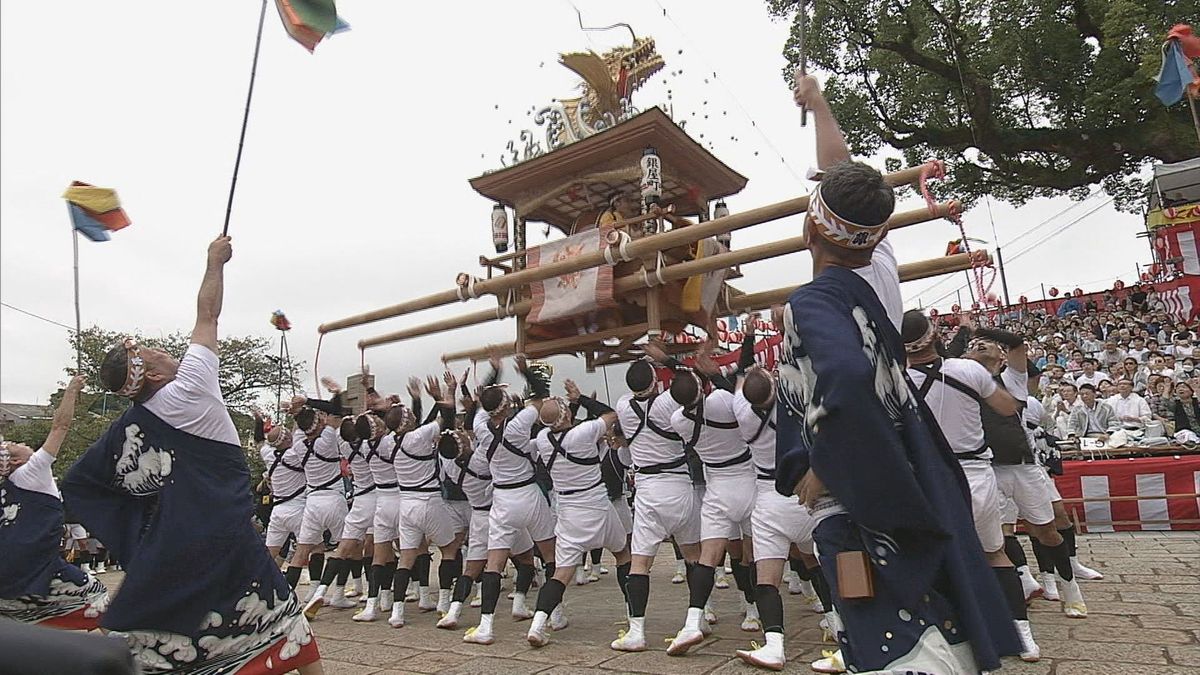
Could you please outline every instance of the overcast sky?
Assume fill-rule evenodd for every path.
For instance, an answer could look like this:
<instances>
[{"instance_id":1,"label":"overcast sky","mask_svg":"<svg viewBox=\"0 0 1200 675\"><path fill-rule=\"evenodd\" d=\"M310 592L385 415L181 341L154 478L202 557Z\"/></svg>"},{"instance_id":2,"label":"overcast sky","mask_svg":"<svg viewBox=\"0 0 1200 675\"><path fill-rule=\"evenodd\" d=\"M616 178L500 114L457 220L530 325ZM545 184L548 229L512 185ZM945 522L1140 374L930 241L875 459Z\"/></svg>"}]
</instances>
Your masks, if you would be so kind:
<instances>
[{"instance_id":1,"label":"overcast sky","mask_svg":"<svg viewBox=\"0 0 1200 675\"><path fill-rule=\"evenodd\" d=\"M525 128L535 128L528 111L573 92L577 77L556 63L558 52L613 47L628 37L624 31L582 33L568 1L413 3L343 0L338 9L353 30L330 38L312 56L286 36L271 2L231 227L235 253L227 271L221 333L276 336L267 319L279 307L292 319L291 354L312 363L318 323L452 287L456 272L478 273L477 255L489 252L490 203L470 189L467 179L498 167L501 150ZM220 231L248 81L259 3L248 0L207 0L201 13L192 5L155 1L110 3L48 0L0 4L0 301L66 325L73 325L71 232L61 192L74 179L117 189L134 224L103 245L80 239L83 324L150 334L190 329L207 243ZM675 118L750 182L729 204L737 212L808 192L802 176L813 161L813 129L802 127L781 73L788 24L770 21L763 2L576 1L588 26L622 21L655 38L667 67L633 99L641 109L666 101L670 89ZM1036 201L1019 209L994 201L966 214L968 235L1005 245L1010 294L1040 295L1039 285L1095 288L1134 278L1135 264L1149 259L1139 217L1112 211L1102 195L1075 207L1066 199ZM65 329L4 307L0 312L0 401L44 403L72 359ZM400 390L402 377L432 371L440 353L513 339L512 320L370 350L366 356L384 390ZM321 373L342 377L359 367L358 338L486 307L481 299L329 335L322 346ZM806 253L744 266L739 288L755 291L806 281L812 275ZM940 256L956 229L940 221L893 234L901 262ZM905 284L905 300L949 308L962 275L949 281ZM796 217L734 233L735 248L796 235L801 223ZM582 359L556 357L558 374L581 375ZM1022 250L1088 212L1082 223L1017 257ZM619 366L608 375L615 399L624 373ZM530 245L542 240L541 225L530 225ZM605 392L599 374L581 384ZM1050 218L1055 220L1019 240L1022 234Z\"/></svg>"}]
</instances>

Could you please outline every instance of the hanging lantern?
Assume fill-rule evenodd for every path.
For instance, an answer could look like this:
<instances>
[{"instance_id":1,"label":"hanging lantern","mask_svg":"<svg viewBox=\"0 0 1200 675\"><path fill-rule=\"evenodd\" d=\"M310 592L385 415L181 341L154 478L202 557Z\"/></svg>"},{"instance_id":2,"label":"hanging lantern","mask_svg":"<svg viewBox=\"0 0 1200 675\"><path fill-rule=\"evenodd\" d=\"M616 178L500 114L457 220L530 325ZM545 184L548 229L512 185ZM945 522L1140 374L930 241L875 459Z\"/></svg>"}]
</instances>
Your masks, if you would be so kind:
<instances>
[{"instance_id":1,"label":"hanging lantern","mask_svg":"<svg viewBox=\"0 0 1200 675\"><path fill-rule=\"evenodd\" d=\"M1056 287L1052 287L1048 290L1048 294L1052 297L1056 297L1059 295L1059 291Z\"/></svg>"},{"instance_id":2,"label":"hanging lantern","mask_svg":"<svg viewBox=\"0 0 1200 675\"><path fill-rule=\"evenodd\" d=\"M1023 295L1019 297L1019 303L1023 305L1028 303L1028 297Z\"/></svg>"},{"instance_id":3,"label":"hanging lantern","mask_svg":"<svg viewBox=\"0 0 1200 675\"><path fill-rule=\"evenodd\" d=\"M958 304L954 304L951 308L952 312L956 314L960 312L962 307Z\"/></svg>"},{"instance_id":4,"label":"hanging lantern","mask_svg":"<svg viewBox=\"0 0 1200 675\"><path fill-rule=\"evenodd\" d=\"M1083 293L1082 289L1078 288L1075 288L1073 292L1073 296L1076 297L1080 297L1084 294Z\"/></svg>"},{"instance_id":5,"label":"hanging lantern","mask_svg":"<svg viewBox=\"0 0 1200 675\"><path fill-rule=\"evenodd\" d=\"M651 146L647 146L640 161L641 171L641 192L645 205L650 206L661 202L663 187L661 165L660 159L655 149Z\"/></svg>"},{"instance_id":6,"label":"hanging lantern","mask_svg":"<svg viewBox=\"0 0 1200 675\"><path fill-rule=\"evenodd\" d=\"M507 214L505 207L501 204L497 202L492 209L492 234L497 254L501 254L507 252L509 243L509 234Z\"/></svg>"},{"instance_id":7,"label":"hanging lantern","mask_svg":"<svg viewBox=\"0 0 1200 675\"><path fill-rule=\"evenodd\" d=\"M729 209L724 201L720 200L715 204L713 212L714 219L720 219L729 216ZM715 236L716 240L728 250L731 250L731 231L726 231Z\"/></svg>"}]
</instances>

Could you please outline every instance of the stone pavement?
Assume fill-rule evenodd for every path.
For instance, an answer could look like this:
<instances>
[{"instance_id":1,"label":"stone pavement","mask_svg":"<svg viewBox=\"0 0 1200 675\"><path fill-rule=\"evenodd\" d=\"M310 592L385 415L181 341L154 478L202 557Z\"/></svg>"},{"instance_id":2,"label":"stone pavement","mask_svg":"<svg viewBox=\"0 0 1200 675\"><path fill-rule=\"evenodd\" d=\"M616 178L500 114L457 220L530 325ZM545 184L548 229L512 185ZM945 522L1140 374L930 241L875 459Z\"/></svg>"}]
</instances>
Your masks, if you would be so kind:
<instances>
[{"instance_id":1,"label":"stone pavement","mask_svg":"<svg viewBox=\"0 0 1200 675\"><path fill-rule=\"evenodd\" d=\"M669 546L664 546L654 569L646 630L650 651L623 655L607 647L622 626L624 609L613 571L594 584L568 587L565 601L570 627L554 634L548 647L534 650L523 640L529 622L514 622L506 614L510 604L502 595L496 619L496 644L487 647L462 643L462 630L436 630L434 613L421 614L412 602L406 607L407 626L394 630L384 622L361 624L349 620L352 612L324 609L313 624L329 675L391 675L397 673L500 673L506 675L545 673L557 675L623 672L654 673L762 673L741 663L733 654L761 635L740 631L740 595L734 588L713 591L713 604L720 619L711 638L684 657L667 657L664 641L680 627L686 604L686 586L670 584L674 563ZM1090 614L1086 620L1066 619L1057 604L1038 599L1031 608L1031 621L1044 658L1036 664L1006 658L1002 673L1041 675L1200 675L1200 533L1138 532L1079 536L1080 560L1105 574L1105 579L1081 583ZM822 642L817 616L791 602L785 592L788 663L786 672L811 673L807 664L832 646ZM463 613L467 622L477 621L477 608Z\"/></svg>"}]
</instances>

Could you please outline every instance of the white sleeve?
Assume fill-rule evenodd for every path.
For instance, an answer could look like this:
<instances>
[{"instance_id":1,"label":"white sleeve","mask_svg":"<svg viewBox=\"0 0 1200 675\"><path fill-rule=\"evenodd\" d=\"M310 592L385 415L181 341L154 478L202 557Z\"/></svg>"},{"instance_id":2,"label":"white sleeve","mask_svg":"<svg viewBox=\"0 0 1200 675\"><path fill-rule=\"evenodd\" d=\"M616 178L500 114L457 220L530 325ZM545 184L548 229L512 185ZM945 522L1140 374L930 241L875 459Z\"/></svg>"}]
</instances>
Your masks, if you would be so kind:
<instances>
[{"instance_id":1,"label":"white sleeve","mask_svg":"<svg viewBox=\"0 0 1200 675\"><path fill-rule=\"evenodd\" d=\"M59 497L59 492L53 477L51 469L56 457L43 449L39 449L30 456L26 463L14 470L7 479L20 488L53 496Z\"/></svg>"},{"instance_id":2,"label":"white sleeve","mask_svg":"<svg viewBox=\"0 0 1200 675\"><path fill-rule=\"evenodd\" d=\"M1011 395L1019 401L1025 400L1029 396L1028 389L1028 373L1018 371L1013 368L1009 367L1002 372L1001 376L1006 388Z\"/></svg>"},{"instance_id":3,"label":"white sleeve","mask_svg":"<svg viewBox=\"0 0 1200 675\"><path fill-rule=\"evenodd\" d=\"M585 424L581 425L587 430L585 432L587 440L594 444L599 444L604 437L607 431L607 424L600 418L583 423Z\"/></svg>"},{"instance_id":4,"label":"white sleeve","mask_svg":"<svg viewBox=\"0 0 1200 675\"><path fill-rule=\"evenodd\" d=\"M192 343L181 360L173 383L177 383L177 391L188 400L197 400L205 396L211 396L223 401L219 383L219 361L217 355L206 346Z\"/></svg>"},{"instance_id":5,"label":"white sleeve","mask_svg":"<svg viewBox=\"0 0 1200 675\"><path fill-rule=\"evenodd\" d=\"M520 447L529 442L533 425L539 414L537 409L532 407L527 406L516 415L509 423L504 432L505 437L515 446Z\"/></svg>"},{"instance_id":6,"label":"white sleeve","mask_svg":"<svg viewBox=\"0 0 1200 675\"><path fill-rule=\"evenodd\" d=\"M689 421L684 415L683 409L681 406L671 414L670 420L671 428L682 437L686 437L690 434Z\"/></svg>"},{"instance_id":7,"label":"white sleeve","mask_svg":"<svg viewBox=\"0 0 1200 675\"><path fill-rule=\"evenodd\" d=\"M440 423L436 420L418 428L406 436L404 440L405 449L410 450L424 450L429 448L434 444L436 437L440 432Z\"/></svg>"},{"instance_id":8,"label":"white sleeve","mask_svg":"<svg viewBox=\"0 0 1200 675\"><path fill-rule=\"evenodd\" d=\"M542 458L543 462L547 461L553 452L553 446L548 439L549 429L542 429L535 438L533 442L538 455Z\"/></svg>"},{"instance_id":9,"label":"white sleeve","mask_svg":"<svg viewBox=\"0 0 1200 675\"><path fill-rule=\"evenodd\" d=\"M987 398L993 395L997 387L997 385L990 372L981 364L975 361L967 359L963 359L968 365L964 369L964 373L967 377L966 384L976 390L983 398Z\"/></svg>"}]
</instances>

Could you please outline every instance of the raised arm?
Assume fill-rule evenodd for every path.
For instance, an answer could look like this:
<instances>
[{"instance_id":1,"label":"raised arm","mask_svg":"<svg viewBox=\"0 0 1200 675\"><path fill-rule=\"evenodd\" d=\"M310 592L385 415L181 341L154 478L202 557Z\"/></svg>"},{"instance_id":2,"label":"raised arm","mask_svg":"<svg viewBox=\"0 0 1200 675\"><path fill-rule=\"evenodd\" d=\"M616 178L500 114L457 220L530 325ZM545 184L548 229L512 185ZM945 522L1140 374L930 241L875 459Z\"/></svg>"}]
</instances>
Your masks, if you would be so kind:
<instances>
[{"instance_id":1,"label":"raised arm","mask_svg":"<svg viewBox=\"0 0 1200 675\"><path fill-rule=\"evenodd\" d=\"M841 162L850 160L851 156L842 131L830 108L828 103L824 97L817 79L811 75L804 75L796 78L793 93L796 104L806 106L813 115L816 129L817 161L819 169L827 169Z\"/></svg>"},{"instance_id":2,"label":"raised arm","mask_svg":"<svg viewBox=\"0 0 1200 675\"><path fill-rule=\"evenodd\" d=\"M42 447L47 452L56 457L59 450L69 431L74 414L75 405L80 391L85 382L85 377L76 375L68 384L59 405L56 409L53 418L50 432Z\"/></svg>"},{"instance_id":3,"label":"raised arm","mask_svg":"<svg viewBox=\"0 0 1200 675\"><path fill-rule=\"evenodd\" d=\"M191 338L192 343L202 345L216 353L218 346L217 325L223 302L223 267L232 257L231 237L223 235L213 241L208 248L206 271L198 294L196 319Z\"/></svg>"}]
</instances>

